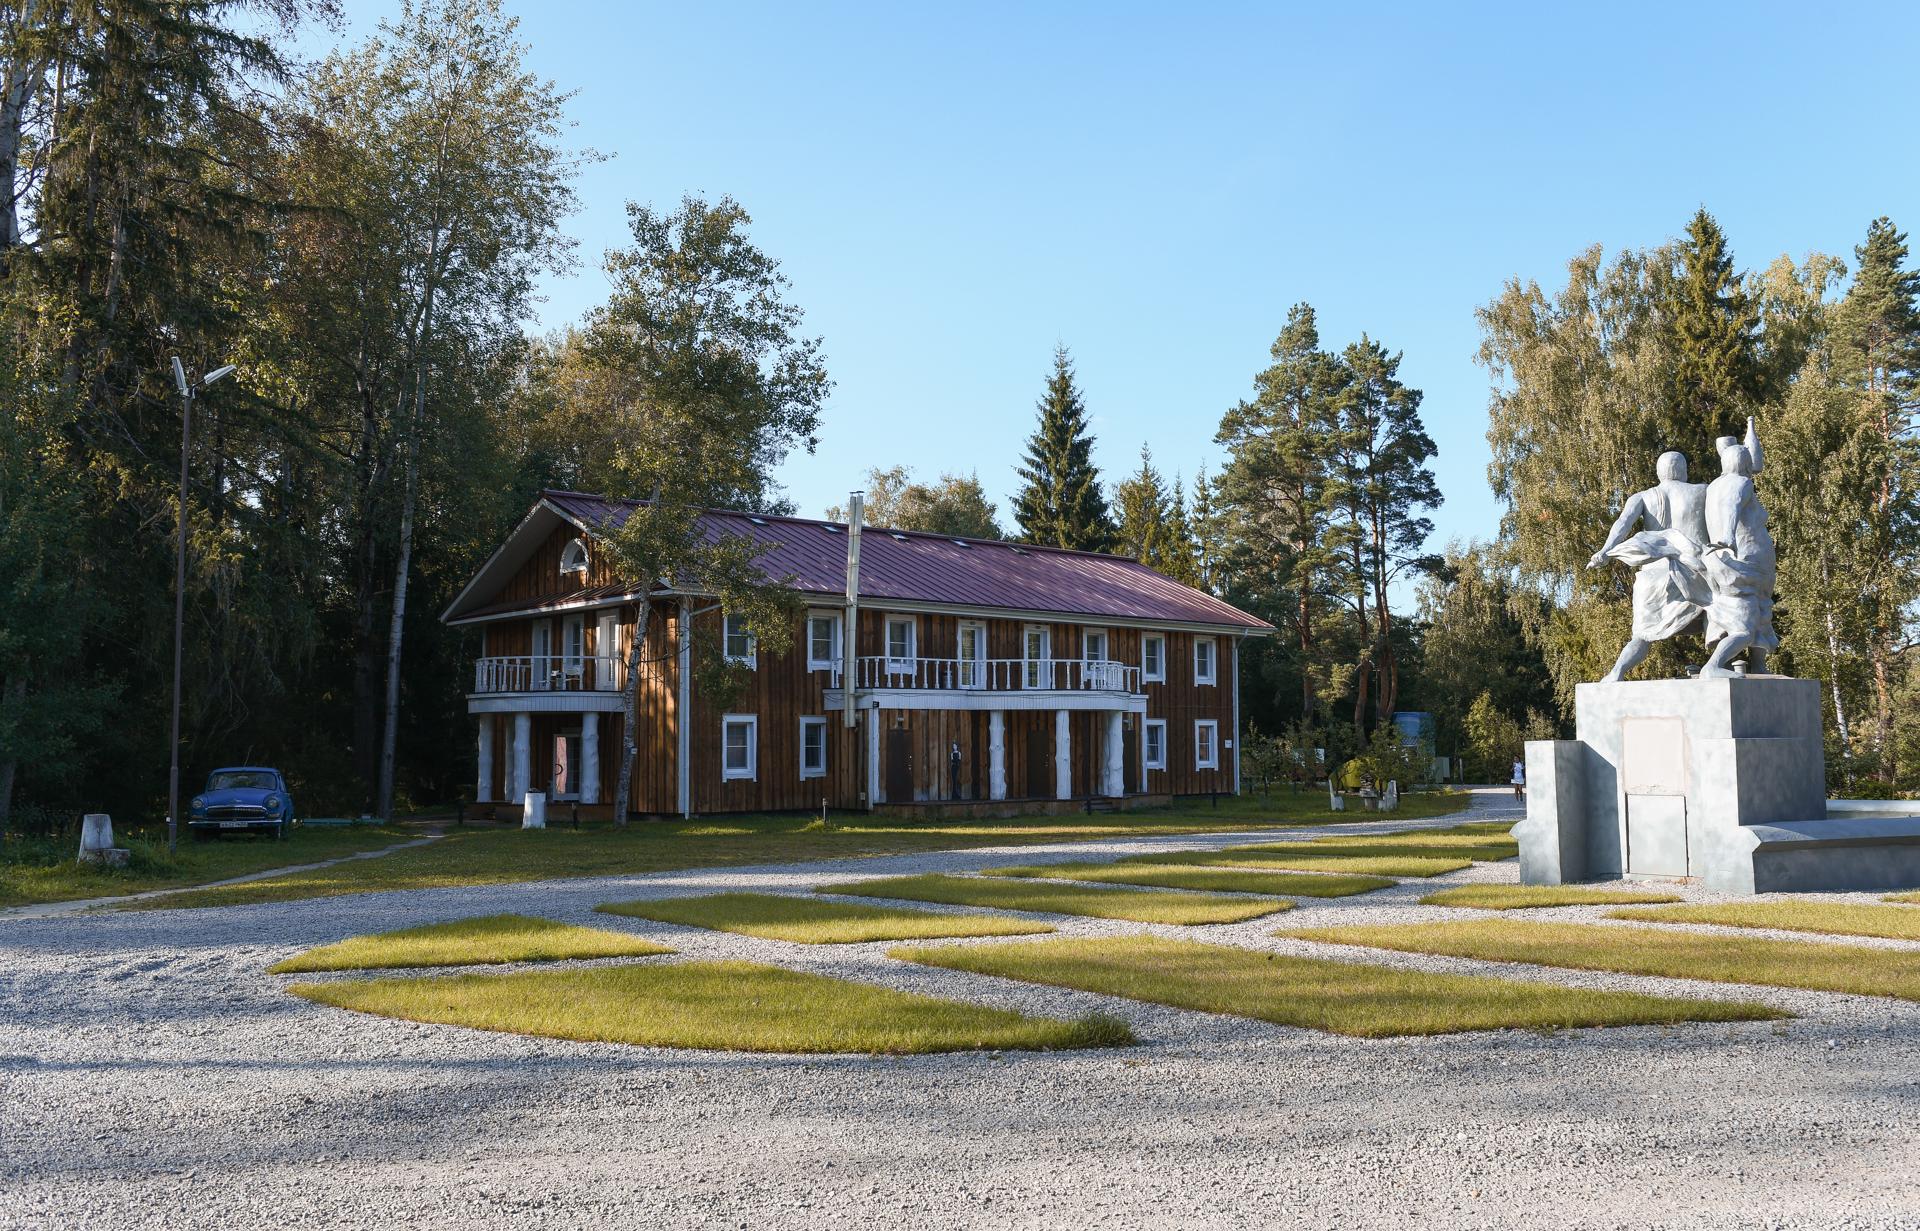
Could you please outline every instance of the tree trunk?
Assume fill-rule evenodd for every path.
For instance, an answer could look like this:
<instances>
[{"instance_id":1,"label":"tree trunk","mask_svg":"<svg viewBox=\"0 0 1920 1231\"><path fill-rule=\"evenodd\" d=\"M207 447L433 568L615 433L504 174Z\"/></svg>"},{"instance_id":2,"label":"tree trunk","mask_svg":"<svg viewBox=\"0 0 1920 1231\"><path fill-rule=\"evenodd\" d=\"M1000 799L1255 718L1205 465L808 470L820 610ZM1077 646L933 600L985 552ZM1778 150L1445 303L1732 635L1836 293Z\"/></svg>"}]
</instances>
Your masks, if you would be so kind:
<instances>
[{"instance_id":1,"label":"tree trunk","mask_svg":"<svg viewBox=\"0 0 1920 1231\"><path fill-rule=\"evenodd\" d=\"M0 836L4 836L9 828L12 796L16 777L17 758L10 749L4 756L0 758ZM27 682L24 675L13 675L6 678L4 689L0 691L0 708L18 712L24 704Z\"/></svg>"},{"instance_id":2,"label":"tree trunk","mask_svg":"<svg viewBox=\"0 0 1920 1231\"><path fill-rule=\"evenodd\" d=\"M653 602L643 597L639 602L633 633L627 656L627 671L622 691L623 723L620 751L621 760L617 782L614 819L616 826L625 827L630 808L633 764L637 749L637 694L640 677L641 656L650 630ZM686 722L687 715L679 715L680 722Z\"/></svg>"},{"instance_id":3,"label":"tree trunk","mask_svg":"<svg viewBox=\"0 0 1920 1231\"><path fill-rule=\"evenodd\" d=\"M1821 562L1824 602L1823 618L1829 659L1828 672L1831 697L1834 708L1836 729L1839 740L1843 766L1843 778L1848 784L1852 782L1850 733L1846 710L1838 679L1838 664L1840 660L1839 639L1832 600L1831 561L1823 552Z\"/></svg>"},{"instance_id":4,"label":"tree trunk","mask_svg":"<svg viewBox=\"0 0 1920 1231\"><path fill-rule=\"evenodd\" d=\"M1870 649L1876 704L1876 723L1875 742L1879 760L1879 779L1890 784L1895 781L1897 766L1894 748L1894 712L1893 689L1889 660L1891 656L1883 635L1876 630Z\"/></svg>"},{"instance_id":5,"label":"tree trunk","mask_svg":"<svg viewBox=\"0 0 1920 1231\"><path fill-rule=\"evenodd\" d=\"M426 288L415 356L415 391L404 444L404 486L397 561L389 629L384 727L380 755L377 813L382 819L391 820L394 786L395 756L400 712L399 697L404 638L404 625L419 480L419 439L423 423L435 282L430 279Z\"/></svg>"}]
</instances>

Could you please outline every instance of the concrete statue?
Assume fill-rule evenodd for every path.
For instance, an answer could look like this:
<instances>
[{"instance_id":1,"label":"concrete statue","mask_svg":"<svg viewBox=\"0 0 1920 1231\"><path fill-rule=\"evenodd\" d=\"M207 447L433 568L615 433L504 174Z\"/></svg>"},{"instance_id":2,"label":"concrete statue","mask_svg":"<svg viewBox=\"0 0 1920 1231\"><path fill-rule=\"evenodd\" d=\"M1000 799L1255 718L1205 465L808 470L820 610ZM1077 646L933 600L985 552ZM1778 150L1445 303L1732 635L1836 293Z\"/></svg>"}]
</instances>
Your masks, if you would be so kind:
<instances>
[{"instance_id":1,"label":"concrete statue","mask_svg":"<svg viewBox=\"0 0 1920 1231\"><path fill-rule=\"evenodd\" d=\"M1656 461L1656 485L1630 496L1590 568L1617 561L1634 569L1632 636L1604 680L1575 687L1575 740L1531 741L1526 746L1527 817L1516 828L1524 884L1549 884L1621 878L1690 879L1723 893L1920 888L1920 803L1828 800L1819 682L1766 674L1768 654L1779 645L1771 617L1776 554L1755 480L1763 459L1751 419L1744 440L1724 436L1715 443L1721 473L1708 484L1689 483L1685 458L1669 451ZM1696 679L1625 681L1624 676L1647 658L1653 642L1700 627L1709 654Z\"/></svg>"},{"instance_id":2,"label":"concrete statue","mask_svg":"<svg viewBox=\"0 0 1920 1231\"><path fill-rule=\"evenodd\" d=\"M1617 682L1647 657L1653 643L1690 630L1705 616L1708 645L1719 643L1714 660L1702 674L1731 675L1730 660L1747 650L1755 673L1763 669L1765 651L1777 645L1771 625L1771 593L1774 573L1772 545L1751 476L1759 471L1760 445L1750 418L1745 442L1725 436L1718 443L1724 473L1711 484L1689 482L1686 456L1669 450L1656 461L1656 486L1629 496L1602 547L1587 561L1590 569L1614 560L1634 569L1631 636L1604 681Z\"/></svg>"}]
</instances>

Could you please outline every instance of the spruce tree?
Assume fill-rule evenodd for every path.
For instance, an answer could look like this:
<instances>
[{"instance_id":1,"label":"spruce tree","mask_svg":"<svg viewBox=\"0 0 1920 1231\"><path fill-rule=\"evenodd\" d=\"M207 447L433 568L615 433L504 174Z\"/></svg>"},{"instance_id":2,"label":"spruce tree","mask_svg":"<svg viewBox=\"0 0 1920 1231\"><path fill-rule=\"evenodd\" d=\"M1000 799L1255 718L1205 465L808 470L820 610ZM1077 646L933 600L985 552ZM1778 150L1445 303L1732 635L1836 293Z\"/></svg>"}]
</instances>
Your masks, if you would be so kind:
<instances>
[{"instance_id":1,"label":"spruce tree","mask_svg":"<svg viewBox=\"0 0 1920 1231\"><path fill-rule=\"evenodd\" d=\"M1678 345L1669 410L1674 437L1667 445L1697 459L1705 458L1715 437L1735 434L1759 397L1762 376L1757 343L1759 311L1735 270L1724 232L1703 207L1690 221L1678 249L1679 267L1668 291L1667 316Z\"/></svg>"},{"instance_id":2,"label":"spruce tree","mask_svg":"<svg viewBox=\"0 0 1920 1231\"><path fill-rule=\"evenodd\" d=\"M1140 469L1114 486L1112 509L1116 524L1113 546L1115 551L1153 567L1159 567L1166 548L1168 497L1162 477L1152 464L1150 450L1142 445Z\"/></svg>"},{"instance_id":3,"label":"spruce tree","mask_svg":"<svg viewBox=\"0 0 1920 1231\"><path fill-rule=\"evenodd\" d=\"M1095 438L1087 431L1086 413L1067 350L1057 347L1044 398L1038 403L1039 425L1029 440L1022 465L1016 471L1024 484L1014 499L1014 512L1023 540L1036 544L1091 551L1107 550L1113 536L1108 508L1090 452Z\"/></svg>"},{"instance_id":4,"label":"spruce tree","mask_svg":"<svg viewBox=\"0 0 1920 1231\"><path fill-rule=\"evenodd\" d=\"M1188 509L1182 478L1177 471L1167 500L1163 537L1163 555L1155 566L1175 580L1194 587L1202 586L1199 545Z\"/></svg>"}]
</instances>

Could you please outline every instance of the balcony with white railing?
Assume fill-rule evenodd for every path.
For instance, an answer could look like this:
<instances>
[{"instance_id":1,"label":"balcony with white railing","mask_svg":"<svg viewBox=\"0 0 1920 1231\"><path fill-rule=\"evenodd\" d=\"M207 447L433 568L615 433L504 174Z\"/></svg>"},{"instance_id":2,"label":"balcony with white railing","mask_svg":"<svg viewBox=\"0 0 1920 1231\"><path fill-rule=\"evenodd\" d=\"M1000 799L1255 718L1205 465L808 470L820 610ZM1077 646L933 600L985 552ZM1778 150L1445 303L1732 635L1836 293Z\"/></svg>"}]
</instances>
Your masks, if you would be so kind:
<instances>
[{"instance_id":1,"label":"balcony with white railing","mask_svg":"<svg viewBox=\"0 0 1920 1231\"><path fill-rule=\"evenodd\" d=\"M1141 694L1141 668L1114 661L1051 658L1035 659L976 659L873 656L856 660L857 689L866 693L900 690L921 692L1099 694L1129 697Z\"/></svg>"},{"instance_id":2,"label":"balcony with white railing","mask_svg":"<svg viewBox=\"0 0 1920 1231\"><path fill-rule=\"evenodd\" d=\"M481 658L476 661L473 694L489 694L619 692L625 681L625 663L617 656L520 655Z\"/></svg>"}]
</instances>

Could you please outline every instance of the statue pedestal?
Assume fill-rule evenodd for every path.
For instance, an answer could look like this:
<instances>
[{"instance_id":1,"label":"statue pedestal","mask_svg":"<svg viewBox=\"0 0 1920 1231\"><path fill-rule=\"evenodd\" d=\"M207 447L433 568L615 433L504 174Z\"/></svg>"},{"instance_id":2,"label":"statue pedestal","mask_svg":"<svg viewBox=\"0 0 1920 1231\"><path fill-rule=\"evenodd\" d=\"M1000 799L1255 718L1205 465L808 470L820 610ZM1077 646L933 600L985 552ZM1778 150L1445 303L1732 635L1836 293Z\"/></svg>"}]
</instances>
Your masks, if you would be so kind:
<instances>
[{"instance_id":1,"label":"statue pedestal","mask_svg":"<svg viewBox=\"0 0 1920 1231\"><path fill-rule=\"evenodd\" d=\"M1848 825L1827 819L1819 682L1768 675L1737 678L1582 684L1576 690L1576 740L1528 743L1529 816L1517 827L1523 883L1545 884L1627 877L1692 878L1717 891L1749 893L1777 888L1839 888L1808 883L1806 857L1775 858L1766 848L1782 835L1765 831L1780 824ZM1814 835L1815 843L1862 837L1836 832ZM1920 884L1920 845L1914 846L1914 881Z\"/></svg>"}]
</instances>

